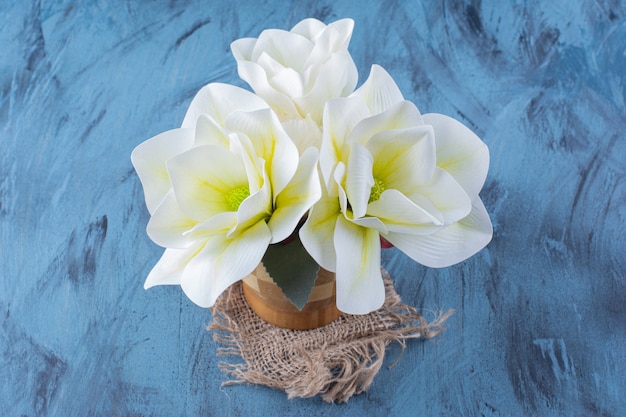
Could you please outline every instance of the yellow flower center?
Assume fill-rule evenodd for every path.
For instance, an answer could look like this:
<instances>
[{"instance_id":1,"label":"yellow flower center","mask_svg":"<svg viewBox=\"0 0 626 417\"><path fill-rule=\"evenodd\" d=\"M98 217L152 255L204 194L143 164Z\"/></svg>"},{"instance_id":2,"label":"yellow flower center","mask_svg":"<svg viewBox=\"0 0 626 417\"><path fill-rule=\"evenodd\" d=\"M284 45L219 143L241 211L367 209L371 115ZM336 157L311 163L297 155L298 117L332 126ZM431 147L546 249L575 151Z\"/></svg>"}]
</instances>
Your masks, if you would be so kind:
<instances>
[{"instance_id":1,"label":"yellow flower center","mask_svg":"<svg viewBox=\"0 0 626 417\"><path fill-rule=\"evenodd\" d=\"M371 189L370 195L368 203L370 203L378 200L383 192L385 191L385 186L383 182L378 179L374 179L374 184Z\"/></svg>"},{"instance_id":2,"label":"yellow flower center","mask_svg":"<svg viewBox=\"0 0 626 417\"><path fill-rule=\"evenodd\" d=\"M230 190L226 197L226 201L231 211L237 211L241 203L250 195L249 188L246 186L240 186Z\"/></svg>"}]
</instances>

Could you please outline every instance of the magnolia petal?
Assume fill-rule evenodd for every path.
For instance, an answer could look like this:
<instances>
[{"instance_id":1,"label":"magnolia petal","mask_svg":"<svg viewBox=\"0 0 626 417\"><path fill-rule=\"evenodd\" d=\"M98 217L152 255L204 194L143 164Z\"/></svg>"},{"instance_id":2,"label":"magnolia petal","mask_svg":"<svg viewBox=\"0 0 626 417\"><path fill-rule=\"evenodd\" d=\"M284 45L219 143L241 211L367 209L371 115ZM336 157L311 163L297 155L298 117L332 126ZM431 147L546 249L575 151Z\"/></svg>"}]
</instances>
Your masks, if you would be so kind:
<instances>
[{"instance_id":1,"label":"magnolia petal","mask_svg":"<svg viewBox=\"0 0 626 417\"><path fill-rule=\"evenodd\" d=\"M256 64L262 68L265 73L269 81L277 74L287 68L284 65L269 54L263 51L256 61Z\"/></svg>"},{"instance_id":2,"label":"magnolia petal","mask_svg":"<svg viewBox=\"0 0 626 417\"><path fill-rule=\"evenodd\" d=\"M301 156L305 150L310 147L314 147L320 150L322 139L322 133L318 124L309 117L308 115L305 119L298 118L284 121L282 124L286 132L295 144Z\"/></svg>"},{"instance_id":3,"label":"magnolia petal","mask_svg":"<svg viewBox=\"0 0 626 417\"><path fill-rule=\"evenodd\" d=\"M340 74L341 76L337 78L337 86L342 88L340 90L336 89L338 97L346 97L353 92L358 82L358 71L356 65L348 51L338 52L331 60L330 59L326 67L326 71L330 67L335 66L339 66L343 68L343 70Z\"/></svg>"},{"instance_id":4,"label":"magnolia petal","mask_svg":"<svg viewBox=\"0 0 626 417\"><path fill-rule=\"evenodd\" d=\"M368 79L351 95L359 97L365 102L373 115L384 112L392 106L404 100L403 96L395 82L387 72L380 65L372 65ZM418 119L418 124L422 123Z\"/></svg>"},{"instance_id":5,"label":"magnolia petal","mask_svg":"<svg viewBox=\"0 0 626 417\"><path fill-rule=\"evenodd\" d=\"M230 144L230 149L232 152L240 157L245 168L248 180L249 192L251 195L259 191L267 179L265 167L266 165L265 160L257 155L254 145L248 136L242 133L237 132L229 134Z\"/></svg>"},{"instance_id":6,"label":"magnolia petal","mask_svg":"<svg viewBox=\"0 0 626 417\"><path fill-rule=\"evenodd\" d=\"M330 187L334 169L338 162L342 160L344 144L346 139L352 130L360 121L369 116L369 111L361 99L355 98L344 98L342 99L332 99L327 102L324 108L322 143L320 151L320 169L326 186L331 191Z\"/></svg>"},{"instance_id":7,"label":"magnolia petal","mask_svg":"<svg viewBox=\"0 0 626 417\"><path fill-rule=\"evenodd\" d=\"M364 145L373 137L381 132L409 128L422 125L421 120L421 116L413 103L406 101L402 101L391 106L383 112L364 119L355 126L346 140L349 143L360 143Z\"/></svg>"},{"instance_id":8,"label":"magnolia petal","mask_svg":"<svg viewBox=\"0 0 626 417\"><path fill-rule=\"evenodd\" d=\"M277 73L269 79L270 85L279 91L291 97L300 97L303 93L303 81L301 78L300 74L291 68L286 68Z\"/></svg>"},{"instance_id":9,"label":"magnolia petal","mask_svg":"<svg viewBox=\"0 0 626 417\"><path fill-rule=\"evenodd\" d=\"M228 204L227 197L232 190L243 186L248 186L246 171L240 158L228 150L218 146L200 146L168 160L168 167L174 192L180 208L188 216L198 221L202 222L223 211L233 211Z\"/></svg>"},{"instance_id":10,"label":"magnolia petal","mask_svg":"<svg viewBox=\"0 0 626 417\"><path fill-rule=\"evenodd\" d=\"M180 283L181 287L189 299L200 307L211 307L222 292L234 283L240 280L253 271L262 259L271 238L271 234L265 222L260 222L244 232L235 239L227 239L222 235L217 235L209 239L206 246L187 265L181 277Z\"/></svg>"},{"instance_id":11,"label":"magnolia petal","mask_svg":"<svg viewBox=\"0 0 626 417\"><path fill-rule=\"evenodd\" d=\"M314 148L310 148L305 151L300 159L298 169L290 182L281 193L277 196L275 208L269 221L268 225L272 233L272 241L269 243L276 243L285 239L292 234L299 222L309 209L318 201L322 194L321 187L317 171L318 151Z\"/></svg>"},{"instance_id":12,"label":"magnolia petal","mask_svg":"<svg viewBox=\"0 0 626 417\"><path fill-rule=\"evenodd\" d=\"M337 192L340 209L345 219L357 225L367 228L374 229L381 233L387 233L387 228L377 217L358 217L354 214L352 206L348 202L347 194L341 184L343 178L345 174L345 166L343 163L339 163L335 171L335 180L337 184Z\"/></svg>"},{"instance_id":13,"label":"magnolia petal","mask_svg":"<svg viewBox=\"0 0 626 417\"><path fill-rule=\"evenodd\" d=\"M188 217L179 207L173 191L170 191L159 206L150 219L147 226L147 233L154 242L159 245L168 248L186 248L194 241L189 237L184 234L192 229L197 225L197 221Z\"/></svg>"},{"instance_id":14,"label":"magnolia petal","mask_svg":"<svg viewBox=\"0 0 626 417\"><path fill-rule=\"evenodd\" d=\"M213 145L221 146L225 148L229 148L229 143L228 132L221 126L210 116L203 114L198 116L195 132L195 141L194 146Z\"/></svg>"},{"instance_id":15,"label":"magnolia petal","mask_svg":"<svg viewBox=\"0 0 626 417\"><path fill-rule=\"evenodd\" d=\"M462 219L470 213L472 201L465 191L451 175L441 168L436 168L433 175L430 183L419 186L413 194L404 193L417 204L423 207L428 207L426 200L431 203L440 212L443 217L443 222L447 225Z\"/></svg>"},{"instance_id":16,"label":"magnolia petal","mask_svg":"<svg viewBox=\"0 0 626 417\"><path fill-rule=\"evenodd\" d=\"M330 271L336 271L336 256L333 238L337 219L341 214L337 198L333 197L324 196L311 208L307 219L299 233L301 241L306 250L321 267Z\"/></svg>"},{"instance_id":17,"label":"magnolia petal","mask_svg":"<svg viewBox=\"0 0 626 417\"><path fill-rule=\"evenodd\" d=\"M232 238L236 237L240 233L258 222L264 222L272 214L272 189L267 177L264 177L263 186L255 193L246 198L240 205L237 211L237 226L228 233L227 237Z\"/></svg>"},{"instance_id":18,"label":"magnolia petal","mask_svg":"<svg viewBox=\"0 0 626 417\"><path fill-rule=\"evenodd\" d=\"M379 218L375 217L363 217L354 219L350 218L346 215L344 216L347 220L354 224L362 227L376 230L380 233L385 234L388 232L388 228Z\"/></svg>"},{"instance_id":19,"label":"magnolia petal","mask_svg":"<svg viewBox=\"0 0 626 417\"><path fill-rule=\"evenodd\" d=\"M251 59L253 50L256 43L256 38L241 38L232 42L230 46L232 54L237 61L250 61Z\"/></svg>"},{"instance_id":20,"label":"magnolia petal","mask_svg":"<svg viewBox=\"0 0 626 417\"><path fill-rule=\"evenodd\" d=\"M227 234L227 238L233 238L252 225L270 216L272 209L272 188L265 167L265 160L257 156L254 146L248 137L244 134L231 134L231 148L234 153L241 157L247 175L249 196L242 201L236 211L236 224Z\"/></svg>"},{"instance_id":21,"label":"magnolia petal","mask_svg":"<svg viewBox=\"0 0 626 417\"><path fill-rule=\"evenodd\" d=\"M293 68L297 71L301 71L306 60L313 48L313 43L308 39L300 34L294 33L279 29L267 29L262 32L258 38L251 56L251 61L257 61L263 53L267 53L273 58L285 67Z\"/></svg>"},{"instance_id":22,"label":"magnolia petal","mask_svg":"<svg viewBox=\"0 0 626 417\"><path fill-rule=\"evenodd\" d=\"M250 85L257 95L263 98L279 116L283 120L302 116L289 96L277 91L269 85L268 76L261 66L254 62L246 61L237 61L238 75Z\"/></svg>"},{"instance_id":23,"label":"magnolia petal","mask_svg":"<svg viewBox=\"0 0 626 417\"><path fill-rule=\"evenodd\" d=\"M374 178L372 175L372 168L374 160L368 149L357 143L351 145L347 167L346 180L346 193L355 218L359 218L364 216L366 212L369 198L371 193L371 189L374 184Z\"/></svg>"},{"instance_id":24,"label":"magnolia petal","mask_svg":"<svg viewBox=\"0 0 626 417\"><path fill-rule=\"evenodd\" d=\"M354 20L349 18L343 18L345 19L340 19L329 24L326 30L329 34L330 39L329 43L336 46L331 49L336 49L340 47L347 47L347 45L350 41L352 34L354 26Z\"/></svg>"},{"instance_id":25,"label":"magnolia petal","mask_svg":"<svg viewBox=\"0 0 626 417\"><path fill-rule=\"evenodd\" d=\"M344 189L343 185L346 173L346 167L344 163L340 161L337 165L333 174L334 176L335 188L337 192L339 199L339 203L341 211L344 214L348 212L349 208L347 197L347 195Z\"/></svg>"},{"instance_id":26,"label":"magnolia petal","mask_svg":"<svg viewBox=\"0 0 626 417\"><path fill-rule=\"evenodd\" d=\"M182 128L195 128L198 117L202 114L206 114L212 117L219 125L223 126L225 120L229 114L236 110L247 111L252 111L264 108L268 108L268 104L258 96L242 88L227 84L219 83L211 83L202 88L193 99L187 111L182 124Z\"/></svg>"},{"instance_id":27,"label":"magnolia petal","mask_svg":"<svg viewBox=\"0 0 626 417\"><path fill-rule=\"evenodd\" d=\"M322 122L323 110L325 102L331 98L344 97L351 93L354 89L358 80L358 72L355 64L350 54L346 51L342 51L334 54L323 64L315 68L316 72L310 75L304 80L305 96L293 98L303 114L310 115L317 122Z\"/></svg>"},{"instance_id":28,"label":"magnolia petal","mask_svg":"<svg viewBox=\"0 0 626 417\"><path fill-rule=\"evenodd\" d=\"M386 189L397 189L404 192L411 192L417 185L427 183L431 180L436 166L436 150L433 129L429 126L422 125L398 130L384 131L377 134L367 142L367 146L374 158L374 163L372 168L374 177L382 183Z\"/></svg>"},{"instance_id":29,"label":"magnolia petal","mask_svg":"<svg viewBox=\"0 0 626 417\"><path fill-rule=\"evenodd\" d=\"M233 112L226 122L226 128L245 133L253 144L258 156L266 161L273 192L275 196L282 191L297 169L298 157L298 150L282 127L276 115L268 109L251 112Z\"/></svg>"},{"instance_id":30,"label":"magnolia petal","mask_svg":"<svg viewBox=\"0 0 626 417\"><path fill-rule=\"evenodd\" d=\"M485 181L488 170L490 157L488 147L473 132L457 120L441 114L432 113L424 115L424 123L432 125L434 130L437 149L437 166L449 172L471 197L477 196Z\"/></svg>"},{"instance_id":31,"label":"magnolia petal","mask_svg":"<svg viewBox=\"0 0 626 417\"><path fill-rule=\"evenodd\" d=\"M390 231L407 233L426 234L430 234L440 229L443 225L443 217L438 211L430 212L416 204L398 190L391 189L383 192L378 200L373 202L368 205L367 214L379 218Z\"/></svg>"},{"instance_id":32,"label":"magnolia petal","mask_svg":"<svg viewBox=\"0 0 626 417\"><path fill-rule=\"evenodd\" d=\"M429 236L422 236L391 232L384 237L400 250L419 263L429 267L446 267L462 261L474 255L489 243L493 232L491 222L487 212L480 198L474 198L470 214L461 220Z\"/></svg>"},{"instance_id":33,"label":"magnolia petal","mask_svg":"<svg viewBox=\"0 0 626 417\"><path fill-rule=\"evenodd\" d=\"M306 18L297 23L290 31L291 32L302 36L308 39L312 39L316 38L326 29L327 25L317 19L313 18Z\"/></svg>"},{"instance_id":34,"label":"magnolia petal","mask_svg":"<svg viewBox=\"0 0 626 417\"><path fill-rule=\"evenodd\" d=\"M317 24L310 26L316 26L306 33L301 33L306 37L315 41L314 47L306 60L305 67L311 66L324 61L329 54L338 52L343 49L347 50L348 44L352 35L354 24L353 19L341 19L330 24L317 31L315 30L320 28ZM291 30L295 32L295 27Z\"/></svg>"},{"instance_id":35,"label":"magnolia petal","mask_svg":"<svg viewBox=\"0 0 626 417\"><path fill-rule=\"evenodd\" d=\"M237 224L237 213L232 211L220 212L203 223L199 223L194 227L185 233L185 236L188 237L194 241L213 235L220 234L224 234L235 228Z\"/></svg>"},{"instance_id":36,"label":"magnolia petal","mask_svg":"<svg viewBox=\"0 0 626 417\"><path fill-rule=\"evenodd\" d=\"M194 134L193 129L174 129L162 133L147 140L136 147L131 154L131 160L143 186L146 205L150 214L153 214L166 195L172 187L169 175L167 171L166 161L172 157L185 151L193 146Z\"/></svg>"},{"instance_id":37,"label":"magnolia petal","mask_svg":"<svg viewBox=\"0 0 626 417\"><path fill-rule=\"evenodd\" d=\"M200 241L185 249L166 249L161 257L149 274L144 284L144 288L147 289L159 285L180 285L183 272L188 262L196 256L205 245L205 241Z\"/></svg>"},{"instance_id":38,"label":"magnolia petal","mask_svg":"<svg viewBox=\"0 0 626 417\"><path fill-rule=\"evenodd\" d=\"M383 305L385 294L384 285L380 269L380 243L378 231L357 226L342 217L338 217L334 237L334 243L337 254L336 283L337 309L349 314L366 314L379 308Z\"/></svg>"}]
</instances>

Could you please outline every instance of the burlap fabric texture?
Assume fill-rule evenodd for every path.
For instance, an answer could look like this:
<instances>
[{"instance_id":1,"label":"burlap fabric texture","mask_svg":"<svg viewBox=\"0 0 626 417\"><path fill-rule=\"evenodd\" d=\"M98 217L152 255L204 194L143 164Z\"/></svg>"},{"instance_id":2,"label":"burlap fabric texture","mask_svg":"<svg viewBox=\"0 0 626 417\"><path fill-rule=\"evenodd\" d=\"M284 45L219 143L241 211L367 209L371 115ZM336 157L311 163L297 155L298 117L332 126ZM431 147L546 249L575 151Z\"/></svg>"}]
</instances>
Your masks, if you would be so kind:
<instances>
[{"instance_id":1,"label":"burlap fabric texture","mask_svg":"<svg viewBox=\"0 0 626 417\"><path fill-rule=\"evenodd\" d=\"M453 313L439 314L430 324L414 308L401 303L389 277L385 272L386 299L382 308L366 315L344 315L327 326L312 330L292 330L276 327L260 319L248 306L244 298L240 282L232 286L218 299L212 310L213 320L209 327L216 341L222 345L216 353L220 356L232 356L237 363L222 361L219 368L231 377L224 385L244 383L260 384L285 391L289 397L312 397L319 394L327 402L345 402L352 396L363 392L369 388L383 363L386 347L392 342L398 342L404 350L406 339L435 337L443 328L444 321Z\"/></svg>"}]
</instances>

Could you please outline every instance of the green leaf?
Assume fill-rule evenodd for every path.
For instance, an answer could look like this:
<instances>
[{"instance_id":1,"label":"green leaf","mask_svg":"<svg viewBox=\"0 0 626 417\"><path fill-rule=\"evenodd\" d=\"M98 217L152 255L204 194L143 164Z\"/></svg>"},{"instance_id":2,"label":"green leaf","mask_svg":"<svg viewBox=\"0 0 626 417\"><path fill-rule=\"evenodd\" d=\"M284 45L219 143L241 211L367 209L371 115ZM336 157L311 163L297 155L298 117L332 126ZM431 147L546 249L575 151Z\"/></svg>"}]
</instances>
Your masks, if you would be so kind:
<instances>
[{"instance_id":1,"label":"green leaf","mask_svg":"<svg viewBox=\"0 0 626 417\"><path fill-rule=\"evenodd\" d=\"M303 308L309 297L317 277L318 272L320 267L304 248L297 234L294 239L286 243L281 243L270 245L267 250L262 261L267 271L277 285L293 305L299 310Z\"/></svg>"}]
</instances>

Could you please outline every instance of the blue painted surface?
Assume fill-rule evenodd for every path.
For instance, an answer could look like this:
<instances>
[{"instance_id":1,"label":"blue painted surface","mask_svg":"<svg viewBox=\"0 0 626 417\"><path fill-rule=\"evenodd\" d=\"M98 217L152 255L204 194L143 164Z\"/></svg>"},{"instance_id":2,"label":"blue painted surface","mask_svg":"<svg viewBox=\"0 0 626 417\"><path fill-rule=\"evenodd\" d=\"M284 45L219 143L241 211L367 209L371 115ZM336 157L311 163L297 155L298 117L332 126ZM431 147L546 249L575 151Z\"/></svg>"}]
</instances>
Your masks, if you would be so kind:
<instances>
[{"instance_id":1,"label":"blue painted surface","mask_svg":"<svg viewBox=\"0 0 626 417\"><path fill-rule=\"evenodd\" d=\"M4 0L0 10L0 416L105 416L395 415L527 415L617 416L626 414L626 7L620 1L405 1L308 1L290 4L278 1L201 2L185 1L128 2L28 1ZM258 386L219 387L225 377L218 369L217 346L203 327L211 321L211 313L190 303L176 286L142 290L143 280L162 252L144 234L148 215L129 157L134 146L157 133L178 126L194 93L207 82L239 83L228 43L270 27L289 28L306 16L329 21L351 16L356 23L350 49L364 81L373 62L387 68L402 90L422 111L450 114L474 129L491 148L492 164L483 197L495 227L494 241L477 256L455 267L439 270L424 269L393 249L384 253L384 264L397 281L397 288L406 303L427 309L456 308L445 333L432 341L411 341L397 366L381 370L369 392L343 405L326 405L319 399L287 400L284 393ZM400 349L390 348L390 364Z\"/></svg>"}]
</instances>

